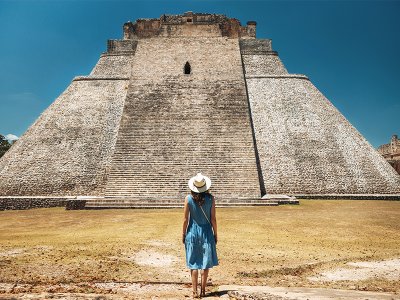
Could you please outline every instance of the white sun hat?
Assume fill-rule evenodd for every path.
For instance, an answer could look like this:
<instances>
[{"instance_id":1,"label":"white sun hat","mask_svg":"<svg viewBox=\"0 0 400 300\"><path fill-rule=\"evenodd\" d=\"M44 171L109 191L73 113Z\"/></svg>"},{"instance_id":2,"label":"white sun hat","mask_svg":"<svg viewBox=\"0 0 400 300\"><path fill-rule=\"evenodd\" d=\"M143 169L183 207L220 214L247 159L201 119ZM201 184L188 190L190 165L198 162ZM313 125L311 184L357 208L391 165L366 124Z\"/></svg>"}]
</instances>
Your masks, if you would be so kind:
<instances>
[{"instance_id":1,"label":"white sun hat","mask_svg":"<svg viewBox=\"0 0 400 300\"><path fill-rule=\"evenodd\" d=\"M198 174L190 179L188 183L189 188L194 192L199 193L201 193L207 191L211 186L211 180L209 177L205 176L200 173L198 173Z\"/></svg>"}]
</instances>

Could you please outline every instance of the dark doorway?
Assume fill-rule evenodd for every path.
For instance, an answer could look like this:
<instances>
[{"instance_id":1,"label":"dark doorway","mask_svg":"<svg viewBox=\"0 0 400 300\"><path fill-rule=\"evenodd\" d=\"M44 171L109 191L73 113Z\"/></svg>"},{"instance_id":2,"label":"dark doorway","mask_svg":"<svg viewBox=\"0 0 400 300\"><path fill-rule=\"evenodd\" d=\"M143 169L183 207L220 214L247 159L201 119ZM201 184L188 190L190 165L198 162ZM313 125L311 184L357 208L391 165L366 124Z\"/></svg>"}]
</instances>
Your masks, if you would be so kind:
<instances>
[{"instance_id":1,"label":"dark doorway","mask_svg":"<svg viewBox=\"0 0 400 300\"><path fill-rule=\"evenodd\" d=\"M184 74L191 74L191 67L189 63L190 62L186 62L186 63L184 67Z\"/></svg>"}]
</instances>

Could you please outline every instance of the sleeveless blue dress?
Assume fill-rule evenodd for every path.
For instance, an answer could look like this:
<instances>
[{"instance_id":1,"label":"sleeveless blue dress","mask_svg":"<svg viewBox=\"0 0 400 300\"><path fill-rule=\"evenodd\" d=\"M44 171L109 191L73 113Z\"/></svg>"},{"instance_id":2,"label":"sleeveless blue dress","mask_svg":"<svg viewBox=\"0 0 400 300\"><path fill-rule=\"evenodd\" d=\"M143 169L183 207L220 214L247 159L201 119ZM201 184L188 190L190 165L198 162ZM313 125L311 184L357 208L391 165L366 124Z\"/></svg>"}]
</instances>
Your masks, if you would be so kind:
<instances>
[{"instance_id":1,"label":"sleeveless blue dress","mask_svg":"<svg viewBox=\"0 0 400 300\"><path fill-rule=\"evenodd\" d=\"M208 269L218 265L218 261L216 249L216 245L211 224L207 220L203 213L207 215L207 219L211 221L211 217L212 197L208 193L205 197L205 201L202 206L204 213L202 211L198 204L196 203L191 195L188 196L188 204L190 212L189 223L187 228L185 241L186 261L187 267L190 269Z\"/></svg>"}]
</instances>

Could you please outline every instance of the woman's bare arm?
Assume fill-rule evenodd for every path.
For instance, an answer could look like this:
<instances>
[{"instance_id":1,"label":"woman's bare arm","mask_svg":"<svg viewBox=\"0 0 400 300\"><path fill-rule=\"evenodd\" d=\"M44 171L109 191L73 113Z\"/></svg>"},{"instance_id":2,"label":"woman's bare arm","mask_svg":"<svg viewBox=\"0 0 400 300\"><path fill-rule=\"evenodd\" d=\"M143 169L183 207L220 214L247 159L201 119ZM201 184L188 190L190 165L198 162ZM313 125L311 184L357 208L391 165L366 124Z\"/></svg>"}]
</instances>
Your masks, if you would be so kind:
<instances>
[{"instance_id":1,"label":"woman's bare arm","mask_svg":"<svg viewBox=\"0 0 400 300\"><path fill-rule=\"evenodd\" d=\"M184 219L183 224L182 239L183 244L185 241L186 232L188 224L189 218L189 210L188 201L188 197L185 198L184 211Z\"/></svg>"},{"instance_id":2,"label":"woman's bare arm","mask_svg":"<svg viewBox=\"0 0 400 300\"><path fill-rule=\"evenodd\" d=\"M215 240L216 244L218 240L217 235L217 229L216 212L215 203L215 199L212 195L212 199L211 216L211 222L214 234Z\"/></svg>"}]
</instances>

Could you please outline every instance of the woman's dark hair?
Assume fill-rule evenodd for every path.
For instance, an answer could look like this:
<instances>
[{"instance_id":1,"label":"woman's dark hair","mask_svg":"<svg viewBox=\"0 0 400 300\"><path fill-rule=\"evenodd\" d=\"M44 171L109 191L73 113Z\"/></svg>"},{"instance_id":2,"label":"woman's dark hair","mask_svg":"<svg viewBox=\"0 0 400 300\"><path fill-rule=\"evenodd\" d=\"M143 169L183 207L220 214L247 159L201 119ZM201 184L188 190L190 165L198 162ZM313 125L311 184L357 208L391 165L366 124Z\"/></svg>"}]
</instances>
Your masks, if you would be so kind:
<instances>
[{"instance_id":1,"label":"woman's dark hair","mask_svg":"<svg viewBox=\"0 0 400 300\"><path fill-rule=\"evenodd\" d=\"M200 206L202 206L204 204L205 200L205 195L208 194L208 191L200 193L197 193L193 191L191 191L191 194L195 202Z\"/></svg>"}]
</instances>

